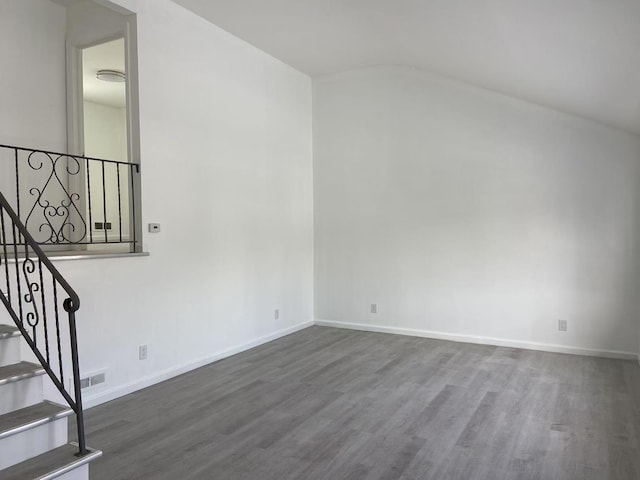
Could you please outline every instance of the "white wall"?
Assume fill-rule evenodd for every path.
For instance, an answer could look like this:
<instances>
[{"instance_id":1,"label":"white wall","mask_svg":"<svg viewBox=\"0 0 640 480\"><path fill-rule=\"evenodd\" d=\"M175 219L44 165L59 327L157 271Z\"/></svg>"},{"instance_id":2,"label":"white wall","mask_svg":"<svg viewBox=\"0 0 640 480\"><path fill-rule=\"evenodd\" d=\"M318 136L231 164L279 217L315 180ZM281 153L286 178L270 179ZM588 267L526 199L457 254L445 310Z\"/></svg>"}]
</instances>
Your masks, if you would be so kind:
<instances>
[{"instance_id":1,"label":"white wall","mask_svg":"<svg viewBox=\"0 0 640 480\"><path fill-rule=\"evenodd\" d=\"M83 302L80 325L82 365L85 371L108 367L109 389L155 375L312 320L312 241L311 80L169 1L148 0L138 2L138 31L142 162L143 223L161 222L163 233L145 237L145 249L152 254L147 258L60 263L61 270L78 289ZM149 344L149 361L138 361L138 345ZM274 320L274 308L280 308L280 320Z\"/></svg>"},{"instance_id":2,"label":"white wall","mask_svg":"<svg viewBox=\"0 0 640 480\"><path fill-rule=\"evenodd\" d=\"M88 101L84 101L84 120L85 152L87 156L120 161L127 162L127 150L126 109L122 108L117 108Z\"/></svg>"},{"instance_id":3,"label":"white wall","mask_svg":"<svg viewBox=\"0 0 640 480\"><path fill-rule=\"evenodd\" d=\"M639 231L638 177L640 161L640 138L595 123L408 68L369 68L314 80L315 302L315 319L453 338L519 345L560 345L559 350L579 352L589 350L634 354L638 351ZM558 332L558 319L568 320L568 333ZM378 305L378 314L369 313L372 302Z\"/></svg>"},{"instance_id":4,"label":"white wall","mask_svg":"<svg viewBox=\"0 0 640 480\"><path fill-rule=\"evenodd\" d=\"M89 0L71 4L67 9L67 40L70 45L83 48L94 45L123 36L127 28L127 17L132 11L123 10L117 5L107 1L97 0L93 1Z\"/></svg>"},{"instance_id":5,"label":"white wall","mask_svg":"<svg viewBox=\"0 0 640 480\"><path fill-rule=\"evenodd\" d=\"M65 90L65 77L59 75L65 63L65 9L47 0L16 1L0 1L0 63L2 70L0 77L0 144L60 151L66 147ZM13 165L13 152L0 148L0 190L15 207L15 181L14 170L5 170ZM25 168L21 173L23 179L38 178L38 175ZM26 199L29 195L28 188L21 188L21 195Z\"/></svg>"},{"instance_id":6,"label":"white wall","mask_svg":"<svg viewBox=\"0 0 640 480\"><path fill-rule=\"evenodd\" d=\"M53 150L64 148L66 143L65 105L65 77L58 74L65 63L65 9L48 0L14 1L0 1L0 60L2 67L0 78L0 143ZM44 72L54 73L43 79Z\"/></svg>"},{"instance_id":7,"label":"white wall","mask_svg":"<svg viewBox=\"0 0 640 480\"><path fill-rule=\"evenodd\" d=\"M146 234L144 249L151 253L149 257L59 262L57 266L79 293L82 303L78 316L81 365L84 373L107 368L107 383L85 393L88 404L118 395L240 347L281 334L312 320L312 192L311 79L167 0L141 0L128 5L137 9L140 89L143 223L161 222L162 234ZM24 62L25 51L13 48L6 65ZM24 141L34 145L41 141L25 124ZM138 345L148 344L148 361L138 361ZM2 106L2 122L14 112ZM280 320L274 320L274 308L280 308ZM5 44L4 31L0 31L0 44Z\"/></svg>"}]
</instances>

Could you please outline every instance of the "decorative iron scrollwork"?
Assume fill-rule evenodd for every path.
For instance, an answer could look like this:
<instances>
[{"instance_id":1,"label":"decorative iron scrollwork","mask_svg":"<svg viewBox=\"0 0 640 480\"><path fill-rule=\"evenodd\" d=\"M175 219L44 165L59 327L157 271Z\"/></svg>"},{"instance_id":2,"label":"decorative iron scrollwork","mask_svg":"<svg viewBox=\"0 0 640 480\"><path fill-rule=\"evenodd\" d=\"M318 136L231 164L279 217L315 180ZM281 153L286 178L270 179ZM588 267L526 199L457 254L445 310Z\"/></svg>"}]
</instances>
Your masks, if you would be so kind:
<instances>
[{"instance_id":1,"label":"decorative iron scrollwork","mask_svg":"<svg viewBox=\"0 0 640 480\"><path fill-rule=\"evenodd\" d=\"M79 175L82 170L80 162L76 157L65 155L54 156L50 154L41 152L32 152L28 157L27 165L34 171L39 171L46 167L51 169L44 183L40 188L32 187L28 192L36 198L25 220L25 224L32 232L37 231L32 227L37 226L37 230L45 235L37 240L41 243L60 244L81 243L87 236L87 225L80 211L78 203L81 197L78 193L72 192L66 187L58 172L59 168L65 170L67 178Z\"/></svg>"},{"instance_id":2,"label":"decorative iron scrollwork","mask_svg":"<svg viewBox=\"0 0 640 480\"><path fill-rule=\"evenodd\" d=\"M22 268L24 277L28 290L23 296L26 308L28 305L31 309L31 311L27 312L25 316L27 323L34 329L37 327L40 317L35 298L35 293L39 292L41 287L37 281L32 281L29 276L35 273L36 267L35 262L29 258L25 258L22 263Z\"/></svg>"}]
</instances>

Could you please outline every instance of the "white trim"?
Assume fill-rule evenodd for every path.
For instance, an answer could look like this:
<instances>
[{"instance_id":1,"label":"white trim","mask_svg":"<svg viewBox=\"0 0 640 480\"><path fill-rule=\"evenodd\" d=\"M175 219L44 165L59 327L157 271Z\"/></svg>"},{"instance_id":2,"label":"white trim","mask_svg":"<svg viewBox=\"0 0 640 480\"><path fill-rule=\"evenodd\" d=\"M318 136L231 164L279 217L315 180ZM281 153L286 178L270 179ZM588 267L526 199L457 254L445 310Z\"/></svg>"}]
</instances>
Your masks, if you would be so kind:
<instances>
[{"instance_id":1,"label":"white trim","mask_svg":"<svg viewBox=\"0 0 640 480\"><path fill-rule=\"evenodd\" d=\"M173 367L140 379L103 391L88 395L83 395L83 405L85 409L93 407L120 397L148 387L206 365L261 345L304 329L313 326L314 322L310 320L275 332L255 339L251 341L228 349L223 351L207 355L197 360Z\"/></svg>"},{"instance_id":2,"label":"white trim","mask_svg":"<svg viewBox=\"0 0 640 480\"><path fill-rule=\"evenodd\" d=\"M46 252L49 259L53 262L65 261L88 260L121 258L134 257L145 257L150 256L150 252L140 252L100 253L96 253L85 251L62 251L58 252L54 251L52 252ZM6 260L8 264L15 264L15 258L7 258ZM18 259L20 261L25 258L19 254Z\"/></svg>"},{"instance_id":3,"label":"white trim","mask_svg":"<svg viewBox=\"0 0 640 480\"><path fill-rule=\"evenodd\" d=\"M356 330L422 337L458 342L517 348L548 352L617 359L634 360L639 358L638 353L609 350L598 350L572 346L505 339L459 334L395 327L316 319L314 323L319 326L323 326Z\"/></svg>"}]
</instances>

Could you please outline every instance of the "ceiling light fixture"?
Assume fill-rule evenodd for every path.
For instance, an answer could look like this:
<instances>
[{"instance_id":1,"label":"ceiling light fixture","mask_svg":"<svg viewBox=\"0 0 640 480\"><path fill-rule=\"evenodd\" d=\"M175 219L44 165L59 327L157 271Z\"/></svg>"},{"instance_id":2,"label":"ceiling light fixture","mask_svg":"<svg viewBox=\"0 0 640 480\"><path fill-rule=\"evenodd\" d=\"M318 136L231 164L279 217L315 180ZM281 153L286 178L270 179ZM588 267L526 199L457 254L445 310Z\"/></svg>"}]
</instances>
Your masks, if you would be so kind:
<instances>
[{"instance_id":1,"label":"ceiling light fixture","mask_svg":"<svg viewBox=\"0 0 640 480\"><path fill-rule=\"evenodd\" d=\"M109 70L105 69L97 71L96 78L100 80L108 82L121 83L126 81L126 77L125 73L119 71L113 70Z\"/></svg>"}]
</instances>

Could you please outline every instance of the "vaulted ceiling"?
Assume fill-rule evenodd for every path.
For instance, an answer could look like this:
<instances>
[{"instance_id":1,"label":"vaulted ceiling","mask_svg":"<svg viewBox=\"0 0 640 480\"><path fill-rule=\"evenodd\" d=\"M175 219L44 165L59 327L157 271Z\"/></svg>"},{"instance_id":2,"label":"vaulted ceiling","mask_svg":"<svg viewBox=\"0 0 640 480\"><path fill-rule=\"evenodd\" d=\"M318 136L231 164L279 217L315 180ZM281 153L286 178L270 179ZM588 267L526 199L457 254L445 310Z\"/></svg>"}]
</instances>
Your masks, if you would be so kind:
<instances>
[{"instance_id":1,"label":"vaulted ceiling","mask_svg":"<svg viewBox=\"0 0 640 480\"><path fill-rule=\"evenodd\" d=\"M269 0L173 0L213 23L301 71L315 77L360 67L386 64L411 66L447 76L485 88L599 121L640 135L640 0Z\"/></svg>"}]
</instances>

